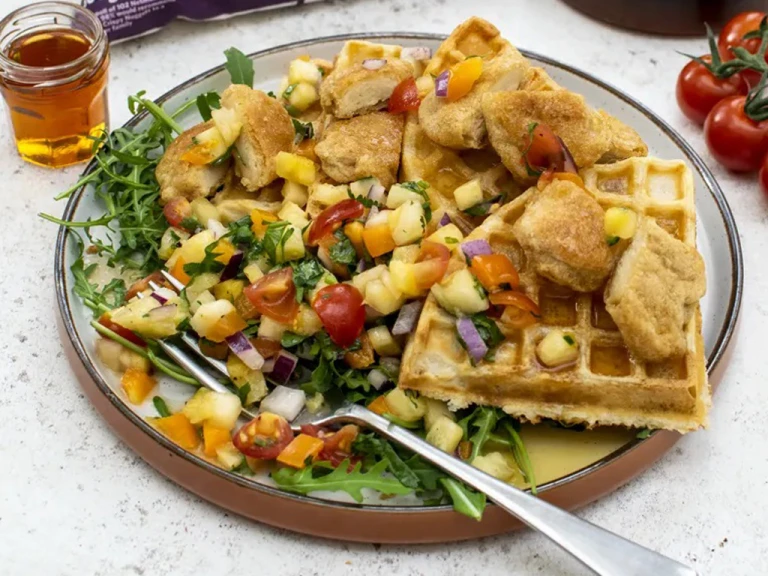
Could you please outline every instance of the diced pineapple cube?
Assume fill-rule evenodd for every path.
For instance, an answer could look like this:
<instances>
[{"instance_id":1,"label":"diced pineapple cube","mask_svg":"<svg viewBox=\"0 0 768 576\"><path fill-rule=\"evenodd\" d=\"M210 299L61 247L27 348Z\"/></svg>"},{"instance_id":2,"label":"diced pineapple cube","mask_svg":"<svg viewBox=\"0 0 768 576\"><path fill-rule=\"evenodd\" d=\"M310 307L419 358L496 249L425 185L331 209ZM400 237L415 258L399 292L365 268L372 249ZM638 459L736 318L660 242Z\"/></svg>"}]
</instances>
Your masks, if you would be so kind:
<instances>
[{"instance_id":1,"label":"diced pineapple cube","mask_svg":"<svg viewBox=\"0 0 768 576\"><path fill-rule=\"evenodd\" d=\"M171 257L174 251L184 242L191 237L189 233L179 228L169 227L164 233L161 239L158 251L158 255L161 259L166 260Z\"/></svg>"},{"instance_id":2,"label":"diced pineapple cube","mask_svg":"<svg viewBox=\"0 0 768 576\"><path fill-rule=\"evenodd\" d=\"M268 317L263 316L260 323L257 334L259 338L264 338L276 341L280 341L285 331L291 328L290 326L276 321Z\"/></svg>"},{"instance_id":3,"label":"diced pineapple cube","mask_svg":"<svg viewBox=\"0 0 768 576\"><path fill-rule=\"evenodd\" d=\"M455 415L449 409L446 403L442 401L428 398L425 398L426 406L426 411L424 417L425 430L429 431L439 419L444 418L455 420Z\"/></svg>"},{"instance_id":4,"label":"diced pineapple cube","mask_svg":"<svg viewBox=\"0 0 768 576\"><path fill-rule=\"evenodd\" d=\"M309 305L303 303L299 305L299 310L291 328L292 331L298 334L306 336L311 336L324 328L322 322L317 314Z\"/></svg>"},{"instance_id":5,"label":"diced pineapple cube","mask_svg":"<svg viewBox=\"0 0 768 576\"><path fill-rule=\"evenodd\" d=\"M605 211L604 220L604 227L606 236L610 239L615 238L628 239L633 237L637 228L637 214L632 210L622 207L612 207Z\"/></svg>"},{"instance_id":6,"label":"diced pineapple cube","mask_svg":"<svg viewBox=\"0 0 768 576\"><path fill-rule=\"evenodd\" d=\"M426 441L443 451L450 453L454 452L463 438L463 429L451 419L445 416L441 416L429 429L426 436Z\"/></svg>"},{"instance_id":7,"label":"diced pineapple cube","mask_svg":"<svg viewBox=\"0 0 768 576\"><path fill-rule=\"evenodd\" d=\"M394 249L392 255L392 261L398 261L408 263L415 263L421 250L419 245L413 245L401 246Z\"/></svg>"},{"instance_id":8,"label":"diced pineapple cube","mask_svg":"<svg viewBox=\"0 0 768 576\"><path fill-rule=\"evenodd\" d=\"M517 471L510 464L507 458L501 452L491 452L485 455L477 456L471 463L474 467L496 478L505 482L509 482L517 475Z\"/></svg>"},{"instance_id":9,"label":"diced pineapple cube","mask_svg":"<svg viewBox=\"0 0 768 576\"><path fill-rule=\"evenodd\" d=\"M322 78L322 74L316 65L308 61L296 59L289 64L288 79L288 84L303 83L314 85L318 84Z\"/></svg>"},{"instance_id":10,"label":"diced pineapple cube","mask_svg":"<svg viewBox=\"0 0 768 576\"><path fill-rule=\"evenodd\" d=\"M394 184L389 190L386 203L386 208L395 209L408 201L413 201L419 203L425 202L422 196L406 187L399 184Z\"/></svg>"},{"instance_id":11,"label":"diced pineapple cube","mask_svg":"<svg viewBox=\"0 0 768 576\"><path fill-rule=\"evenodd\" d=\"M463 234L455 224L451 223L437 229L434 233L429 236L427 240L445 245L451 252L455 251L459 244L464 238Z\"/></svg>"},{"instance_id":12,"label":"diced pineapple cube","mask_svg":"<svg viewBox=\"0 0 768 576\"><path fill-rule=\"evenodd\" d=\"M190 202L190 206L192 210L192 214L203 227L207 227L208 220L220 220L220 214L217 207L214 205L206 198L199 197Z\"/></svg>"},{"instance_id":13,"label":"diced pineapple cube","mask_svg":"<svg viewBox=\"0 0 768 576\"><path fill-rule=\"evenodd\" d=\"M217 299L213 295L209 290L205 290L197 295L190 303L190 313L195 314L201 305L213 302Z\"/></svg>"},{"instance_id":14,"label":"diced pineapple cube","mask_svg":"<svg viewBox=\"0 0 768 576\"><path fill-rule=\"evenodd\" d=\"M228 442L216 447L216 457L219 463L227 470L232 470L240 466L245 458L243 454L236 448L232 442Z\"/></svg>"},{"instance_id":15,"label":"diced pineapple cube","mask_svg":"<svg viewBox=\"0 0 768 576\"><path fill-rule=\"evenodd\" d=\"M234 354L228 354L226 365L230 378L239 389L248 384L249 391L246 397L245 405L247 406L259 401L266 396L268 392L265 379L261 371L251 369L246 365Z\"/></svg>"},{"instance_id":16,"label":"diced pineapple cube","mask_svg":"<svg viewBox=\"0 0 768 576\"><path fill-rule=\"evenodd\" d=\"M305 247L300 228L291 225L292 232L285 242L282 246L277 247L276 254L278 264L293 260L297 260L303 258L305 254Z\"/></svg>"},{"instance_id":17,"label":"diced pineapple cube","mask_svg":"<svg viewBox=\"0 0 768 576\"><path fill-rule=\"evenodd\" d=\"M223 429L232 430L241 412L241 404L237 395L227 392L215 392L206 388L200 388L186 403L182 411L192 424L200 424L206 422Z\"/></svg>"},{"instance_id":18,"label":"diced pineapple cube","mask_svg":"<svg viewBox=\"0 0 768 576\"><path fill-rule=\"evenodd\" d=\"M306 213L295 203L286 199L277 215L280 220L288 221L294 226L301 230L305 228L310 223Z\"/></svg>"},{"instance_id":19,"label":"diced pineapple cube","mask_svg":"<svg viewBox=\"0 0 768 576\"><path fill-rule=\"evenodd\" d=\"M281 98L283 94L288 87L291 83L287 75L282 78L280 83L276 92L278 98Z\"/></svg>"},{"instance_id":20,"label":"diced pineapple cube","mask_svg":"<svg viewBox=\"0 0 768 576\"><path fill-rule=\"evenodd\" d=\"M248 280L248 282L252 284L256 282L265 275L261 268L257 262L252 262L244 267L243 272Z\"/></svg>"},{"instance_id":21,"label":"diced pineapple cube","mask_svg":"<svg viewBox=\"0 0 768 576\"><path fill-rule=\"evenodd\" d=\"M434 79L429 75L427 76L421 76L416 79L416 84L418 92L420 98L423 99L434 90Z\"/></svg>"},{"instance_id":22,"label":"diced pineapple cube","mask_svg":"<svg viewBox=\"0 0 768 576\"><path fill-rule=\"evenodd\" d=\"M310 159L291 153L280 151L276 158L276 173L280 177L293 182L307 186L311 185L314 181L316 176L316 166Z\"/></svg>"},{"instance_id":23,"label":"diced pineapple cube","mask_svg":"<svg viewBox=\"0 0 768 576\"><path fill-rule=\"evenodd\" d=\"M319 100L319 96L315 87L306 83L300 83L296 84L288 97L288 103L300 111L304 111L317 101Z\"/></svg>"},{"instance_id":24,"label":"diced pineapple cube","mask_svg":"<svg viewBox=\"0 0 768 576\"><path fill-rule=\"evenodd\" d=\"M369 329L367 333L372 346L376 353L382 356L397 356L402 352L401 348L390 332L387 326L383 325Z\"/></svg>"},{"instance_id":25,"label":"diced pineapple cube","mask_svg":"<svg viewBox=\"0 0 768 576\"><path fill-rule=\"evenodd\" d=\"M371 188L375 185L380 185L380 181L376 178L372 177L368 177L353 182L349 184L350 192L355 196L361 196L365 198L368 194Z\"/></svg>"},{"instance_id":26,"label":"diced pineapple cube","mask_svg":"<svg viewBox=\"0 0 768 576\"><path fill-rule=\"evenodd\" d=\"M467 315L481 312L489 308L489 302L482 288L477 282L474 276L466 269L462 269L453 273L438 284L434 284L431 289L439 304L448 312L455 315L463 314Z\"/></svg>"},{"instance_id":27,"label":"diced pineapple cube","mask_svg":"<svg viewBox=\"0 0 768 576\"><path fill-rule=\"evenodd\" d=\"M222 137L224 144L228 147L232 145L238 137L242 128L242 124L239 120L234 110L222 107L223 108L211 110L211 117L214 123Z\"/></svg>"},{"instance_id":28,"label":"diced pineapple cube","mask_svg":"<svg viewBox=\"0 0 768 576\"><path fill-rule=\"evenodd\" d=\"M213 294L216 299L228 300L233 303L242 293L245 287L245 281L238 279L231 279L223 282L219 283L213 287Z\"/></svg>"},{"instance_id":29,"label":"diced pineapple cube","mask_svg":"<svg viewBox=\"0 0 768 576\"><path fill-rule=\"evenodd\" d=\"M408 422L414 422L420 420L424 415L426 411L426 403L423 398L417 394L410 391L407 392L400 388L396 388L386 395L386 402L392 415Z\"/></svg>"},{"instance_id":30,"label":"diced pineapple cube","mask_svg":"<svg viewBox=\"0 0 768 576\"><path fill-rule=\"evenodd\" d=\"M307 187L297 183L286 180L282 189L282 194L285 200L285 201L292 202L298 206L303 208L306 204L308 199L308 192Z\"/></svg>"},{"instance_id":31,"label":"diced pineapple cube","mask_svg":"<svg viewBox=\"0 0 768 576\"><path fill-rule=\"evenodd\" d=\"M331 206L349 198L350 187L345 184L339 185L335 185L324 183L319 183L310 189L310 196L312 200L326 206Z\"/></svg>"},{"instance_id":32,"label":"diced pineapple cube","mask_svg":"<svg viewBox=\"0 0 768 576\"><path fill-rule=\"evenodd\" d=\"M202 293L211 289L217 284L219 283L220 275L216 273L204 273L195 277L185 288L185 294L188 301L192 302Z\"/></svg>"},{"instance_id":33,"label":"diced pineapple cube","mask_svg":"<svg viewBox=\"0 0 768 576\"><path fill-rule=\"evenodd\" d=\"M176 335L176 326L186 318L187 312L187 306L178 298L167 301L166 306L175 306L175 313L169 316L164 315L158 319L153 310L162 306L153 298L134 299L118 309L111 311L110 316L111 320L122 327L135 331L148 338L161 338ZM164 310L171 310L170 307Z\"/></svg>"},{"instance_id":34,"label":"diced pineapple cube","mask_svg":"<svg viewBox=\"0 0 768 576\"><path fill-rule=\"evenodd\" d=\"M461 210L465 210L482 202L483 200L483 192L479 180L472 180L454 189L454 196L457 206Z\"/></svg>"},{"instance_id":35,"label":"diced pineapple cube","mask_svg":"<svg viewBox=\"0 0 768 576\"><path fill-rule=\"evenodd\" d=\"M573 334L562 330L555 329L550 331L538 344L536 348L537 355L540 361L547 367L554 367L573 362L579 357L579 346Z\"/></svg>"},{"instance_id":36,"label":"diced pineapple cube","mask_svg":"<svg viewBox=\"0 0 768 576\"><path fill-rule=\"evenodd\" d=\"M210 303L202 304L197 310L190 320L190 325L198 335L214 342L221 342L226 338L244 329L247 325L237 312L232 302L225 300L217 300Z\"/></svg>"},{"instance_id":37,"label":"diced pineapple cube","mask_svg":"<svg viewBox=\"0 0 768 576\"><path fill-rule=\"evenodd\" d=\"M370 281L379 279L387 270L387 265L381 264L364 271L354 276L351 281L354 286L359 290L361 294L365 295L367 286Z\"/></svg>"},{"instance_id":38,"label":"diced pineapple cube","mask_svg":"<svg viewBox=\"0 0 768 576\"><path fill-rule=\"evenodd\" d=\"M306 292L305 296L305 300L310 304L311 304L318 292L323 288L329 285L337 284L338 282L337 278L330 272L326 271L317 284L314 289Z\"/></svg>"},{"instance_id":39,"label":"diced pineapple cube","mask_svg":"<svg viewBox=\"0 0 768 576\"><path fill-rule=\"evenodd\" d=\"M179 258L182 258L185 264L202 262L205 257L205 248L210 244L215 241L214 233L210 230L204 230L191 237L178 248L173 253L166 263L166 267L170 270Z\"/></svg>"},{"instance_id":40,"label":"diced pineapple cube","mask_svg":"<svg viewBox=\"0 0 768 576\"><path fill-rule=\"evenodd\" d=\"M372 280L366 284L365 288L364 299L365 303L369 305L383 315L388 315L400 309L405 302L405 297L393 284L390 277L389 271L385 271L381 278Z\"/></svg>"},{"instance_id":41,"label":"diced pineapple cube","mask_svg":"<svg viewBox=\"0 0 768 576\"><path fill-rule=\"evenodd\" d=\"M392 235L396 245L400 246L413 243L419 240L424 234L426 223L424 210L421 203L411 200L405 202L390 214L389 219L389 224Z\"/></svg>"},{"instance_id":42,"label":"diced pineapple cube","mask_svg":"<svg viewBox=\"0 0 768 576\"><path fill-rule=\"evenodd\" d=\"M408 298L412 298L420 296L422 292L417 286L416 282L417 278L414 264L392 259L389 265L389 268L392 281L394 285L402 294Z\"/></svg>"}]
</instances>

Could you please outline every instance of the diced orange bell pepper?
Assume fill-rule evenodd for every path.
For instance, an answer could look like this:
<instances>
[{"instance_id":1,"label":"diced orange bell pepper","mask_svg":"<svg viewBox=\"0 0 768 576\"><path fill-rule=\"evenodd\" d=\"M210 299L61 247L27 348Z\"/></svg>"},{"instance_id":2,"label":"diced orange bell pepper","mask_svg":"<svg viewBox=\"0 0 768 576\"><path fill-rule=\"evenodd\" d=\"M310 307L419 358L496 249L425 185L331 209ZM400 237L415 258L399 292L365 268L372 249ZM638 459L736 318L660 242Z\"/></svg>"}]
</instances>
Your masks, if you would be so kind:
<instances>
[{"instance_id":1,"label":"diced orange bell pepper","mask_svg":"<svg viewBox=\"0 0 768 576\"><path fill-rule=\"evenodd\" d=\"M199 445L200 439L196 430L187 417L181 412L180 412L167 417L155 419L154 424L160 431L173 441L184 449L191 450L195 448Z\"/></svg>"},{"instance_id":2,"label":"diced orange bell pepper","mask_svg":"<svg viewBox=\"0 0 768 576\"><path fill-rule=\"evenodd\" d=\"M203 428L204 452L206 456L215 457L217 448L231 441L232 439L230 431L224 428L218 427L211 424L207 421L204 421Z\"/></svg>"},{"instance_id":3,"label":"diced orange bell pepper","mask_svg":"<svg viewBox=\"0 0 768 576\"><path fill-rule=\"evenodd\" d=\"M121 378L121 384L130 402L137 405L143 402L156 385L156 380L148 374L134 368L128 368Z\"/></svg>"},{"instance_id":4,"label":"diced orange bell pepper","mask_svg":"<svg viewBox=\"0 0 768 576\"><path fill-rule=\"evenodd\" d=\"M519 275L511 260L505 254L486 254L476 256L472 258L470 270L487 290L493 290L498 288L502 284L509 284L512 289L519 287Z\"/></svg>"},{"instance_id":5,"label":"diced orange bell pepper","mask_svg":"<svg viewBox=\"0 0 768 576\"><path fill-rule=\"evenodd\" d=\"M216 159L213 153L215 142L214 141L194 145L184 152L180 159L183 161L195 165L204 165L209 163Z\"/></svg>"},{"instance_id":6,"label":"diced orange bell pepper","mask_svg":"<svg viewBox=\"0 0 768 576\"><path fill-rule=\"evenodd\" d=\"M211 328L206 336L208 340L215 342L221 342L226 338L235 334L247 328L247 323L241 318L236 309L234 309L220 318Z\"/></svg>"},{"instance_id":7,"label":"diced orange bell pepper","mask_svg":"<svg viewBox=\"0 0 768 576\"><path fill-rule=\"evenodd\" d=\"M458 100L470 92L474 85L481 75L483 70L483 60L479 57L470 57L454 66L451 72L450 78L448 84L446 101L453 101Z\"/></svg>"},{"instance_id":8,"label":"diced orange bell pepper","mask_svg":"<svg viewBox=\"0 0 768 576\"><path fill-rule=\"evenodd\" d=\"M374 400L367 406L369 410L379 415L383 415L392 412L389 406L385 396L381 395Z\"/></svg>"},{"instance_id":9,"label":"diced orange bell pepper","mask_svg":"<svg viewBox=\"0 0 768 576\"><path fill-rule=\"evenodd\" d=\"M180 283L186 284L190 282L190 277L184 270L185 262L183 258L179 257L174 264L170 272Z\"/></svg>"},{"instance_id":10,"label":"diced orange bell pepper","mask_svg":"<svg viewBox=\"0 0 768 576\"><path fill-rule=\"evenodd\" d=\"M229 240L225 239L221 239L217 243L213 253L217 255L216 260L221 263L226 265L235 253L236 249Z\"/></svg>"},{"instance_id":11,"label":"diced orange bell pepper","mask_svg":"<svg viewBox=\"0 0 768 576\"><path fill-rule=\"evenodd\" d=\"M321 439L305 434L299 434L280 453L277 458L278 462L291 467L299 469L304 468L307 459L316 456L322 449L325 443Z\"/></svg>"},{"instance_id":12,"label":"diced orange bell pepper","mask_svg":"<svg viewBox=\"0 0 768 576\"><path fill-rule=\"evenodd\" d=\"M259 238L263 237L269 224L278 220L276 215L257 209L252 210L250 215L252 223L251 229L255 235Z\"/></svg>"},{"instance_id":13,"label":"diced orange bell pepper","mask_svg":"<svg viewBox=\"0 0 768 576\"><path fill-rule=\"evenodd\" d=\"M358 221L352 221L345 225L344 229L344 233L349 239L356 251L358 257L363 257L364 253L363 242L364 225Z\"/></svg>"},{"instance_id":14,"label":"diced orange bell pepper","mask_svg":"<svg viewBox=\"0 0 768 576\"><path fill-rule=\"evenodd\" d=\"M362 234L365 246L371 256L375 258L392 251L396 246L395 242L388 224L382 224L365 228Z\"/></svg>"}]
</instances>

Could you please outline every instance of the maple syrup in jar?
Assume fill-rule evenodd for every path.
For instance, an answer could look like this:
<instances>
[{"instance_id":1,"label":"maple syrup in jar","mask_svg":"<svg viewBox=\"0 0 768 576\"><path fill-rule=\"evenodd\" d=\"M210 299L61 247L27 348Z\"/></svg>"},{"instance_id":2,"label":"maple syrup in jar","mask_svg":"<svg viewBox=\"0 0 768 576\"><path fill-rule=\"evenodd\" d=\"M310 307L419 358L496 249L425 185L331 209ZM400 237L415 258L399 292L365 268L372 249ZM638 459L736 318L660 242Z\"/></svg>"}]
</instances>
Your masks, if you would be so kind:
<instances>
[{"instance_id":1,"label":"maple syrup in jar","mask_svg":"<svg viewBox=\"0 0 768 576\"><path fill-rule=\"evenodd\" d=\"M98 18L85 8L65 2L42 2L14 11L0 22L0 90L7 104L19 154L27 161L49 167L61 167L89 159L93 155L94 141L108 129L107 74L109 59L108 41Z\"/></svg>"}]
</instances>

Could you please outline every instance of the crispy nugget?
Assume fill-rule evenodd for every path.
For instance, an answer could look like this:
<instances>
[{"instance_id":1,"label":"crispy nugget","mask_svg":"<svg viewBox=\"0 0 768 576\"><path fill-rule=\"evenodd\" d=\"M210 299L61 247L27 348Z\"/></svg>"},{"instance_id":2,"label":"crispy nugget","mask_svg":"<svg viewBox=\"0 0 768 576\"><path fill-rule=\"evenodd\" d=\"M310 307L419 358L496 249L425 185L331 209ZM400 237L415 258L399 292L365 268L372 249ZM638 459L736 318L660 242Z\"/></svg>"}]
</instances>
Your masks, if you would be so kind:
<instances>
[{"instance_id":1,"label":"crispy nugget","mask_svg":"<svg viewBox=\"0 0 768 576\"><path fill-rule=\"evenodd\" d=\"M388 187L396 182L403 139L404 121L403 115L394 115L384 112L376 112L344 120L335 121L325 128L321 139L315 147L315 152L320 160L324 172L336 182L346 183L370 176L377 178L383 186Z\"/></svg>"},{"instance_id":2,"label":"crispy nugget","mask_svg":"<svg viewBox=\"0 0 768 576\"><path fill-rule=\"evenodd\" d=\"M235 166L236 172L246 189L254 191L267 185L276 179L275 158L280 151L288 152L292 150L295 133L291 119L281 103L262 92L243 85L232 85L223 92L221 99L222 106L233 109L243 126L235 145L237 151Z\"/></svg>"},{"instance_id":3,"label":"crispy nugget","mask_svg":"<svg viewBox=\"0 0 768 576\"><path fill-rule=\"evenodd\" d=\"M604 211L590 193L572 182L557 179L536 193L523 214L513 226L512 232L524 250L527 260L537 273L559 284L580 292L590 292L600 287L611 272L613 257L605 238L604 227Z\"/></svg>"},{"instance_id":4,"label":"crispy nugget","mask_svg":"<svg viewBox=\"0 0 768 576\"><path fill-rule=\"evenodd\" d=\"M628 347L637 357L649 361L658 361L666 358L682 356L687 349L685 328L699 300L706 292L706 283L703 259L694 247L686 244L666 232L650 218L644 218L639 227L630 246L624 253L618 263L614 274L605 292L606 308L618 327Z\"/></svg>"},{"instance_id":5,"label":"crispy nugget","mask_svg":"<svg viewBox=\"0 0 768 576\"><path fill-rule=\"evenodd\" d=\"M160 187L160 203L164 204L177 197L182 197L192 200L199 197L209 197L222 182L227 172L227 162L219 165L194 165L182 160L181 156L192 146L194 137L213 126L213 122L209 121L197 125L183 132L169 145L157 166L155 174Z\"/></svg>"}]
</instances>

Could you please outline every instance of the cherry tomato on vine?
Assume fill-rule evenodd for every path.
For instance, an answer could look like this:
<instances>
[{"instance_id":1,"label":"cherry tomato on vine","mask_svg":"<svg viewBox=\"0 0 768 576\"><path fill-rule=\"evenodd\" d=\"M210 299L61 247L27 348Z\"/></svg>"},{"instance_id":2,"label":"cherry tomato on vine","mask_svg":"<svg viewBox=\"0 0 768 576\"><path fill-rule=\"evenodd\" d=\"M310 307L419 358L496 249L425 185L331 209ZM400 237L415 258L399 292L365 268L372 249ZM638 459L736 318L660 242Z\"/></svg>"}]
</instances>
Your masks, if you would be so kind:
<instances>
[{"instance_id":1,"label":"cherry tomato on vine","mask_svg":"<svg viewBox=\"0 0 768 576\"><path fill-rule=\"evenodd\" d=\"M756 121L749 117L745 110L746 96L731 96L718 103L709 114L704 125L704 133L708 148L717 161L730 170L740 172L754 171L759 168L764 157L768 151L768 120Z\"/></svg>"},{"instance_id":2,"label":"cherry tomato on vine","mask_svg":"<svg viewBox=\"0 0 768 576\"><path fill-rule=\"evenodd\" d=\"M732 47L742 47L752 54L756 53L761 42L759 38L743 39L746 34L758 29L762 19L766 17L766 12L753 11L737 14L727 23L720 32L717 45L719 53L724 62L731 60L735 57L731 50ZM745 78L752 86L756 85L761 76L759 72L752 70L745 70L743 74ZM768 62L768 54L765 61Z\"/></svg>"},{"instance_id":3,"label":"cherry tomato on vine","mask_svg":"<svg viewBox=\"0 0 768 576\"><path fill-rule=\"evenodd\" d=\"M707 67L695 60L691 60L681 71L678 77L676 89L677 102L684 115L699 125L703 125L708 114L718 102L729 96L746 94L748 90L748 84L739 72L727 78L717 78ZM711 55L705 55L701 57L707 63L711 62Z\"/></svg>"}]
</instances>

